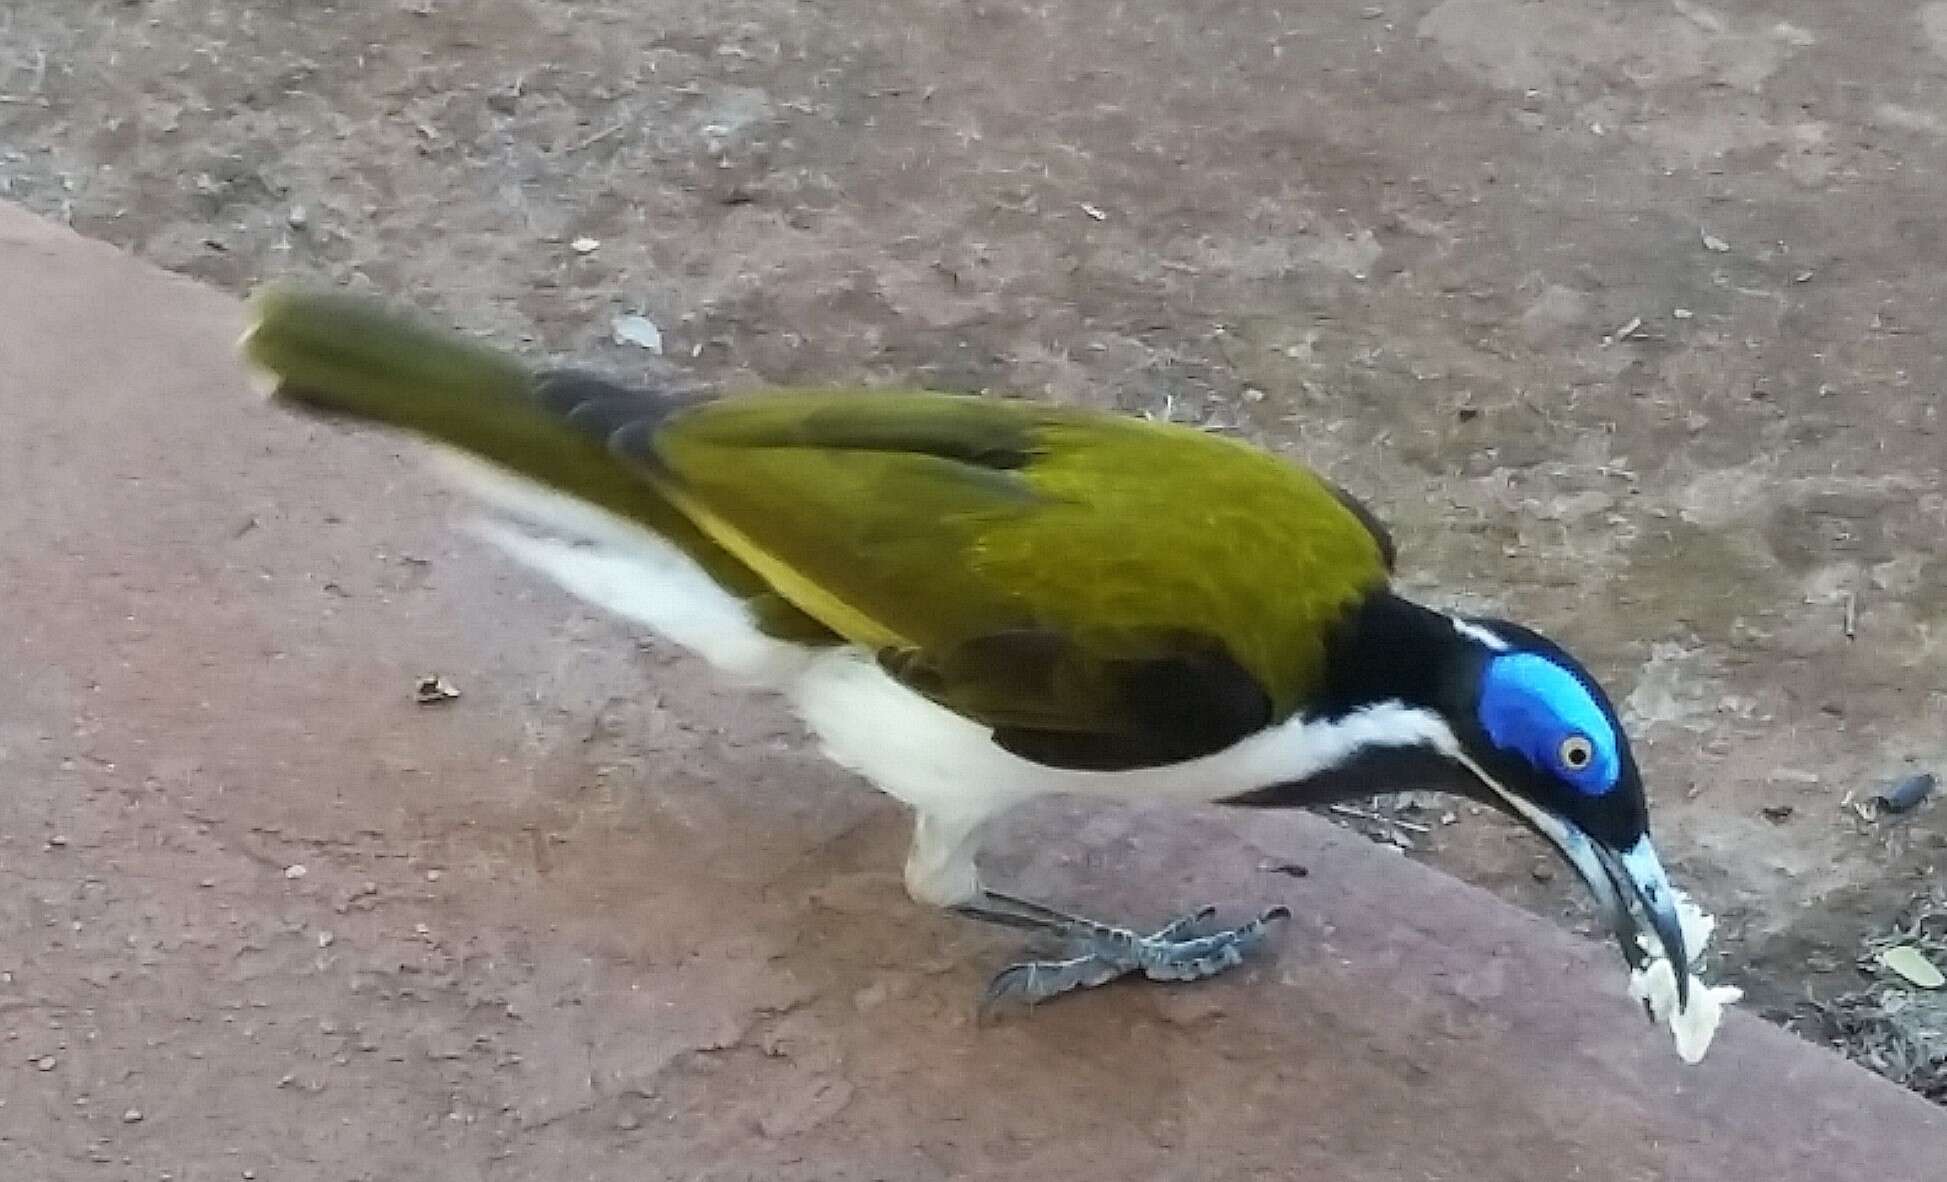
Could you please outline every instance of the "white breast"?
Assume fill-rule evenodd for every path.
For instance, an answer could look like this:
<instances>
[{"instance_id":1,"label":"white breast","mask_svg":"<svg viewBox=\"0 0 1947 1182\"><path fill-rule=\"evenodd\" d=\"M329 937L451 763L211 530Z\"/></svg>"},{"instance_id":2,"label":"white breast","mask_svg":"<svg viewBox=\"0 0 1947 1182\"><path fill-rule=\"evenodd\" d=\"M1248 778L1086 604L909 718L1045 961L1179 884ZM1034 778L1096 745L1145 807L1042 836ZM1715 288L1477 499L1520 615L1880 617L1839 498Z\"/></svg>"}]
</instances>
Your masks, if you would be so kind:
<instances>
[{"instance_id":1,"label":"white breast","mask_svg":"<svg viewBox=\"0 0 1947 1182\"><path fill-rule=\"evenodd\" d=\"M855 648L809 649L764 636L744 603L718 586L696 563L662 538L610 513L477 461L456 456L450 474L513 517L551 531L544 535L498 522L480 523L474 531L579 597L643 625L691 651L737 682L783 693L831 758L938 823L944 846L956 846L988 818L1032 797L1055 793L1202 803L1276 784L1298 781L1335 766L1370 745L1430 745L1450 752L1457 747L1448 726L1429 711L1387 702L1335 720L1292 719L1208 756L1164 767L1108 772L1055 769L1017 757L992 742L991 731L909 690L884 672L870 654Z\"/></svg>"}]
</instances>

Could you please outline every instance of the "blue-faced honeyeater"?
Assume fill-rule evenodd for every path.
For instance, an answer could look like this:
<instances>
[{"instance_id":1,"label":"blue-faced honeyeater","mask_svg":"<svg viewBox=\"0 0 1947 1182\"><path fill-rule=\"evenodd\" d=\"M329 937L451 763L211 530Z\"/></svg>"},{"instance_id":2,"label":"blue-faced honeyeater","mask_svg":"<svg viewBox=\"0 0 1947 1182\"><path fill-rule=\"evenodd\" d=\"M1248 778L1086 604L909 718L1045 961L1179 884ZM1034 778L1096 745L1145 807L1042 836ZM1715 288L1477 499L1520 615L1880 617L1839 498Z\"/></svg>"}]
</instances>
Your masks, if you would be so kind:
<instances>
[{"instance_id":1,"label":"blue-faced honeyeater","mask_svg":"<svg viewBox=\"0 0 1947 1182\"><path fill-rule=\"evenodd\" d=\"M1674 966L1688 965L1671 889L1650 839L1643 784L1617 712L1591 675L1561 647L1521 625L1430 610L1391 591L1393 542L1366 507L1312 471L1232 438L1108 412L978 396L890 391L774 391L682 399L575 370L546 370L349 294L274 289L255 298L242 352L286 406L411 432L441 445L500 516L482 529L510 554L585 598L654 630L743 684L781 692L830 756L913 809L917 821L904 879L914 899L1067 941L1064 959L1022 961L996 976L987 996L1037 999L1137 972L1158 979L1198 979L1238 963L1282 908L1230 929L1210 930L1208 908L1149 935L1084 919L983 885L974 859L985 822L1041 794L1304 807L1405 787L1444 789L1499 806L1544 836L1582 877L1633 965L1645 925Z\"/></svg>"}]
</instances>

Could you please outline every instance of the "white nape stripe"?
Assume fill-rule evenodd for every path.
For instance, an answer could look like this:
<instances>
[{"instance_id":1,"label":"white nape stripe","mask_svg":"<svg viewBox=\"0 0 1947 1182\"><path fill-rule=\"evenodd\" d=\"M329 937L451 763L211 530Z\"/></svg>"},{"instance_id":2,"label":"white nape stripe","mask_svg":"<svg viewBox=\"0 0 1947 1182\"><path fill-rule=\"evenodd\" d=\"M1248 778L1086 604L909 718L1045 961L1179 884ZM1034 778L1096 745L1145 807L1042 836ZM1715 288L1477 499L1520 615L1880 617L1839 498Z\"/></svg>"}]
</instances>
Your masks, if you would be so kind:
<instances>
[{"instance_id":1,"label":"white nape stripe","mask_svg":"<svg viewBox=\"0 0 1947 1182\"><path fill-rule=\"evenodd\" d=\"M1452 626L1456 632L1462 636L1473 640L1492 651L1504 652L1509 650L1510 645L1488 627L1456 617L1451 617Z\"/></svg>"}]
</instances>

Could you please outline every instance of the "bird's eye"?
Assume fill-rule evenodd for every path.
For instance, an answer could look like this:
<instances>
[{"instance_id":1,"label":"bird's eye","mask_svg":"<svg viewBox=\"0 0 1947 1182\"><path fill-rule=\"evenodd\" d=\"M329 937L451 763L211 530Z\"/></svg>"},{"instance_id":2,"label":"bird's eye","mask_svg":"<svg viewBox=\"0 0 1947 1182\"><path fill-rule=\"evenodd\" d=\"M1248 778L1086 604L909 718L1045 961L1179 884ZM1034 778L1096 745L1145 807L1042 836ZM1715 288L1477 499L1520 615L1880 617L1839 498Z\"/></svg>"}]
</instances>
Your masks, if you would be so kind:
<instances>
[{"instance_id":1,"label":"bird's eye","mask_svg":"<svg viewBox=\"0 0 1947 1182\"><path fill-rule=\"evenodd\" d=\"M1571 735L1562 741L1558 750L1558 756L1562 766L1572 772L1581 771L1589 766L1594 756L1594 747L1589 739L1580 735Z\"/></svg>"}]
</instances>

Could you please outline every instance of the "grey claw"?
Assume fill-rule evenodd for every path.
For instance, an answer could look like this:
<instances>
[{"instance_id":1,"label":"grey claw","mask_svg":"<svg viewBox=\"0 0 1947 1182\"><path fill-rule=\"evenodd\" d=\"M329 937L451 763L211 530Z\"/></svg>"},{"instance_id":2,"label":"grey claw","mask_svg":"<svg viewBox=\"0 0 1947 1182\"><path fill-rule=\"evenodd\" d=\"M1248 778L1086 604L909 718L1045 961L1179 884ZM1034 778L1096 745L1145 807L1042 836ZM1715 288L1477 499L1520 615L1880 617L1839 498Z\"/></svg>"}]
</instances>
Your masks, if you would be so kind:
<instances>
[{"instance_id":1,"label":"grey claw","mask_svg":"<svg viewBox=\"0 0 1947 1182\"><path fill-rule=\"evenodd\" d=\"M1171 922L1151 935L1148 939L1160 941L1181 938L1216 914L1216 907L1206 905Z\"/></svg>"},{"instance_id":2,"label":"grey claw","mask_svg":"<svg viewBox=\"0 0 1947 1182\"><path fill-rule=\"evenodd\" d=\"M1094 955L1087 955L1061 961L1029 961L1013 964L995 974L983 991L980 1008L983 1015L1012 1000L1018 1000L1030 1006L1076 989L1097 987L1132 972L1136 966L1119 964Z\"/></svg>"},{"instance_id":3,"label":"grey claw","mask_svg":"<svg viewBox=\"0 0 1947 1182\"><path fill-rule=\"evenodd\" d=\"M1282 905L1270 907L1246 924L1205 935L1189 934L1216 913L1210 906L1182 916L1147 936L1125 929L1078 919L1064 930L1038 918L1022 925L1058 932L1076 954L1065 959L1024 961L1004 968L990 980L981 997L980 1011L983 1016L1009 1000L1032 1005L1070 991L1095 987L1136 972L1156 981L1195 981L1237 966L1263 942L1270 924L1290 917L1290 909Z\"/></svg>"},{"instance_id":4,"label":"grey claw","mask_svg":"<svg viewBox=\"0 0 1947 1182\"><path fill-rule=\"evenodd\" d=\"M1290 917L1289 908L1279 905L1267 909L1255 919L1238 927L1199 938L1169 941L1156 936L1143 941L1138 952L1142 972L1151 979L1162 981L1186 981L1202 979L1235 967L1264 940L1269 924Z\"/></svg>"}]
</instances>

